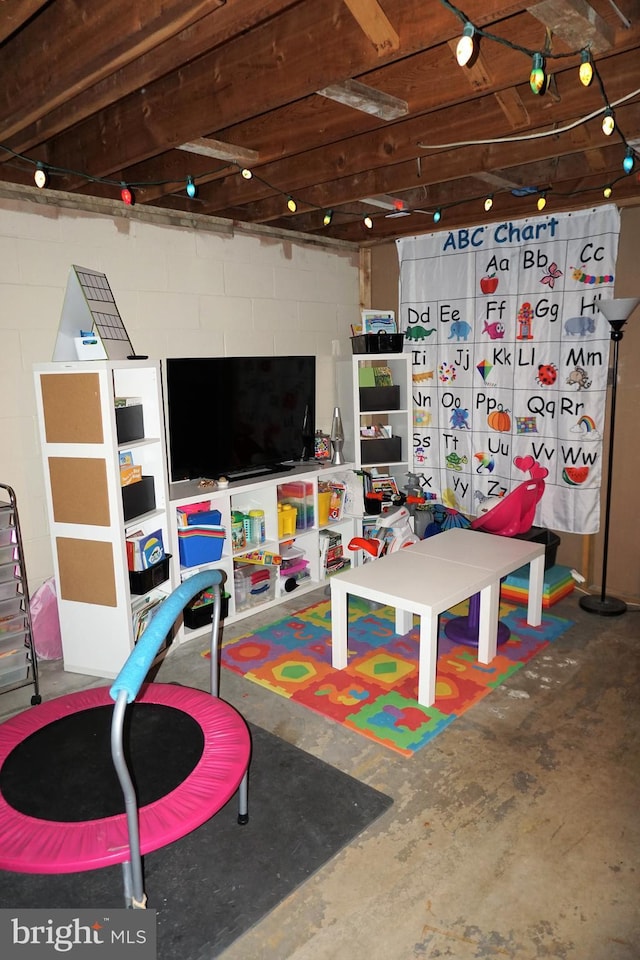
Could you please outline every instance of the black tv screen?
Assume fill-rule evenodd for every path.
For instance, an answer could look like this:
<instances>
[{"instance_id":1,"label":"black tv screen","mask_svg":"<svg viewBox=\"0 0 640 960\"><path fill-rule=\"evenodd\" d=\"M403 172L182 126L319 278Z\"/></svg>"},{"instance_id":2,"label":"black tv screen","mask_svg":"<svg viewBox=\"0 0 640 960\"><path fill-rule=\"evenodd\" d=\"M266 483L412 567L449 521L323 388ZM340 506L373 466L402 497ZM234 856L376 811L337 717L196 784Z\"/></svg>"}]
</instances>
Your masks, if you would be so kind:
<instances>
[{"instance_id":1,"label":"black tv screen","mask_svg":"<svg viewBox=\"0 0 640 960\"><path fill-rule=\"evenodd\" d=\"M315 414L316 366L314 356L292 356L288 357L260 357L170 358L165 361L165 392L170 460L170 481L175 482L187 479L227 477L232 480L278 471L295 462L312 458Z\"/></svg>"}]
</instances>

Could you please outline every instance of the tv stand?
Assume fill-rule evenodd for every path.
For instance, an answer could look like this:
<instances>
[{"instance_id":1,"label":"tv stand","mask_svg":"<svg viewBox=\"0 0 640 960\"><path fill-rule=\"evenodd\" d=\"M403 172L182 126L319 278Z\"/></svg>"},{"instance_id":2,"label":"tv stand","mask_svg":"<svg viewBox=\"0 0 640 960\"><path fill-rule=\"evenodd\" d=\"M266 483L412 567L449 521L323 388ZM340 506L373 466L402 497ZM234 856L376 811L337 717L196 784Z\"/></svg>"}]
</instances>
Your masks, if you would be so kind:
<instances>
[{"instance_id":1,"label":"tv stand","mask_svg":"<svg viewBox=\"0 0 640 960\"><path fill-rule=\"evenodd\" d=\"M335 465L312 462L290 462L285 464L272 464L273 473L264 473L252 478L231 473L229 486L222 488L201 488L196 481L186 481L170 485L169 523L175 582L187 578L199 570L210 567L222 569L226 576L224 590L229 596L226 623L235 622L291 599L291 585L279 572L278 565L271 565L273 578L268 588L254 601L247 603L233 579L244 553L261 549L280 556L292 539L308 563L309 576L297 582L294 592L302 595L326 583L326 571L320 548L327 540L319 535L321 529L329 528L341 537L344 551L351 559L346 546L359 530L359 519L343 514L340 519L328 520L326 499L318 497L318 481L332 482L340 474L350 470L351 464ZM178 509L201 502L209 509L220 511L220 523L226 530L220 559L181 568L179 557L178 530ZM250 510L262 510L264 515L266 541L263 545L248 544L243 548L233 550L232 521L234 513L248 514ZM278 505L281 501L297 506L296 522L302 516L302 524L293 531L288 527L280 527ZM210 626L203 620L203 626L181 626L175 639L180 643L205 634ZM320 507L322 500L325 510L321 512Z\"/></svg>"}]
</instances>

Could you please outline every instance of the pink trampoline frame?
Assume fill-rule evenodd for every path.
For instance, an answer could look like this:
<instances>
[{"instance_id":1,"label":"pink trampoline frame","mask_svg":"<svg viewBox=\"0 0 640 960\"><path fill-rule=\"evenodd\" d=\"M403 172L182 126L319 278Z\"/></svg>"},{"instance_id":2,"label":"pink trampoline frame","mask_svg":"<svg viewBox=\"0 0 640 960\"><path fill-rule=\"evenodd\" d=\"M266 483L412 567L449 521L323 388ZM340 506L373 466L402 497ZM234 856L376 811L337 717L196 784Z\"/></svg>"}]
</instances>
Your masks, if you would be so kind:
<instances>
[{"instance_id":1,"label":"pink trampoline frame","mask_svg":"<svg viewBox=\"0 0 640 960\"><path fill-rule=\"evenodd\" d=\"M152 683L142 685L137 701L170 706L188 713L200 724L204 734L204 746L202 756L189 776L171 792L139 810L140 846L143 856L184 836L198 827L224 806L237 790L248 765L250 754L250 737L245 722L233 707L203 691L168 684ZM102 819L70 823L43 820L24 815L8 805L0 794L0 869L17 872L51 874L86 871L124 862L129 859L129 841L125 813ZM28 736L56 720L75 712L103 705L114 706L107 687L100 687L60 697L10 719L0 725L0 769L11 751Z\"/></svg>"}]
</instances>

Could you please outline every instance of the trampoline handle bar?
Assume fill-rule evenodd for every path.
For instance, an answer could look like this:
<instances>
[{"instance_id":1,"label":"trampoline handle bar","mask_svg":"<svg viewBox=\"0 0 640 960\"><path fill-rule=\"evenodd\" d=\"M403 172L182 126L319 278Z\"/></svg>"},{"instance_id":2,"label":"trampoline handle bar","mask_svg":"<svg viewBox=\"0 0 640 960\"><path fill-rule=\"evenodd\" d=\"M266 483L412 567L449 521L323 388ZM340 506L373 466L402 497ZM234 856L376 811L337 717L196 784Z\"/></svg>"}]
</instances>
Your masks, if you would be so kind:
<instances>
[{"instance_id":1,"label":"trampoline handle bar","mask_svg":"<svg viewBox=\"0 0 640 960\"><path fill-rule=\"evenodd\" d=\"M219 612L220 604L220 585L224 579L224 572L212 569L194 575L183 582L162 602L142 636L138 641L115 679L109 691L111 697L115 702L121 692L125 691L127 695L127 704L133 702L166 636L186 604L202 591L211 587L215 588L215 603Z\"/></svg>"}]
</instances>

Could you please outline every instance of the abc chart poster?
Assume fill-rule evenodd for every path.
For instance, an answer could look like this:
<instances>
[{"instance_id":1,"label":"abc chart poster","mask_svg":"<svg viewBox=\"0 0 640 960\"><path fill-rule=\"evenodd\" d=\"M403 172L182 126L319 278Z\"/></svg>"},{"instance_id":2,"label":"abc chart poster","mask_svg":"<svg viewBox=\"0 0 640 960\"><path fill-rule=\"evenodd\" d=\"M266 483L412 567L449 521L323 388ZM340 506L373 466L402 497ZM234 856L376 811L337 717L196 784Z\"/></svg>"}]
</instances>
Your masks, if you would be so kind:
<instances>
[{"instance_id":1,"label":"abc chart poster","mask_svg":"<svg viewBox=\"0 0 640 960\"><path fill-rule=\"evenodd\" d=\"M610 326L598 309L598 301L613 297L620 213L611 205L596 209L487 224L396 241L400 264L400 328L405 334L405 350L412 354L414 421L414 470L421 475L424 492L434 494L446 505L475 516L485 497L504 495L529 476L519 466L533 459L549 471L545 490L536 515L536 523L560 531L590 534L599 529L599 491L602 474L602 444L610 344Z\"/></svg>"}]
</instances>

